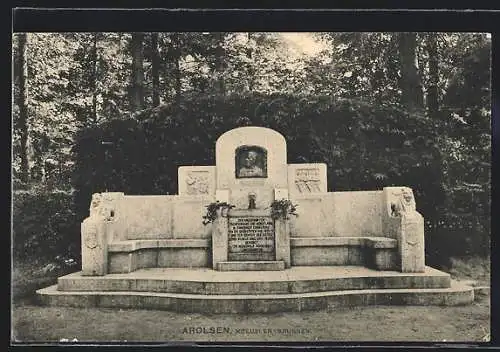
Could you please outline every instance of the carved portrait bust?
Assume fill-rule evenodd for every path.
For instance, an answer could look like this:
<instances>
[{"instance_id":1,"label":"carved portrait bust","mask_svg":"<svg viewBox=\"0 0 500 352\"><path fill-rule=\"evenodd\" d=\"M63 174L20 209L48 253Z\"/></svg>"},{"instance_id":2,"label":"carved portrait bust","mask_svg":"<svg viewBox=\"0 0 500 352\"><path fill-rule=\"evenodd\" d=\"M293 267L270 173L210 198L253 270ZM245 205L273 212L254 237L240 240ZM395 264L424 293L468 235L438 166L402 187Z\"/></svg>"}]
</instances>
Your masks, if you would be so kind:
<instances>
[{"instance_id":1,"label":"carved portrait bust","mask_svg":"<svg viewBox=\"0 0 500 352\"><path fill-rule=\"evenodd\" d=\"M237 149L236 152L235 162L236 166L236 178L263 178L267 177L267 151L263 148L255 146L244 146Z\"/></svg>"}]
</instances>

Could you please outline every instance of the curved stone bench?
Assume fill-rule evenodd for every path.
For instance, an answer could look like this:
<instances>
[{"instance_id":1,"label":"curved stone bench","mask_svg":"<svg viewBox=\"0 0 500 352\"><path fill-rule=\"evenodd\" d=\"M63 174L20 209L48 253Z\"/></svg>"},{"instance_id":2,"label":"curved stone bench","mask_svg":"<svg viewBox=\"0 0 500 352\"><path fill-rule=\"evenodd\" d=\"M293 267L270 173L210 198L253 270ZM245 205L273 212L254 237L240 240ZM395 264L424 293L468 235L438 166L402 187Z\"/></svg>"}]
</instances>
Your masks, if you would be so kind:
<instances>
[{"instance_id":1,"label":"curved stone bench","mask_svg":"<svg viewBox=\"0 0 500 352\"><path fill-rule=\"evenodd\" d=\"M165 267L209 267L209 255L211 248L209 239L166 239L150 240L138 239L113 242L108 245L108 256L109 260L108 273L128 273L142 268Z\"/></svg>"},{"instance_id":2,"label":"curved stone bench","mask_svg":"<svg viewBox=\"0 0 500 352\"><path fill-rule=\"evenodd\" d=\"M397 240L384 237L291 237L290 241L292 266L352 265L358 265L365 266L379 270L397 270ZM137 239L132 240L119 241L108 244L109 273L128 273L142 268L165 267L210 267L210 259L211 243L210 239L157 239L153 240Z\"/></svg>"},{"instance_id":3,"label":"curved stone bench","mask_svg":"<svg viewBox=\"0 0 500 352\"><path fill-rule=\"evenodd\" d=\"M341 265L361 265L380 270L397 270L397 251L398 243L396 239L381 237L292 237L290 240L292 265L300 266Z\"/></svg>"}]
</instances>

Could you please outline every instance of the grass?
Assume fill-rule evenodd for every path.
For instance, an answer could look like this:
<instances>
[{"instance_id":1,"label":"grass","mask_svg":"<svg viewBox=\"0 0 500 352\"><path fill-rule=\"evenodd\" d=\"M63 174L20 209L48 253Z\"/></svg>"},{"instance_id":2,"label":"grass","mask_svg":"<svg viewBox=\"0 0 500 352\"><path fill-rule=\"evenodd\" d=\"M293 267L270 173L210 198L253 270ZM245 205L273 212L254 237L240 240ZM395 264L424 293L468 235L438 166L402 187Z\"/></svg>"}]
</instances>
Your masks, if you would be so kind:
<instances>
[{"instance_id":1,"label":"grass","mask_svg":"<svg viewBox=\"0 0 500 352\"><path fill-rule=\"evenodd\" d=\"M13 264L11 285L12 289L12 297L14 301L32 296L37 289L55 284L58 277L77 270L77 269L68 267L64 268L59 268L53 271L45 272L41 269L52 262L50 260L38 259L30 261L24 261L14 260Z\"/></svg>"},{"instance_id":2,"label":"grass","mask_svg":"<svg viewBox=\"0 0 500 352\"><path fill-rule=\"evenodd\" d=\"M273 314L232 315L184 314L165 311L97 308L41 307L34 304L31 298L35 289L55 283L58 276L65 274L64 270L47 275L36 269L33 263L16 263L13 273L12 340L19 342L57 342L63 339L71 340L75 338L80 342L112 342L219 341L345 341L387 341L482 342L488 341L490 332L490 296L481 296L472 305L452 307L425 307L411 306L407 307L381 306L342 308L329 312L292 312ZM454 278L465 280L471 279L489 285L489 258L452 259L453 267L449 270ZM210 327L216 332L219 326L221 333L211 333Z\"/></svg>"},{"instance_id":3,"label":"grass","mask_svg":"<svg viewBox=\"0 0 500 352\"><path fill-rule=\"evenodd\" d=\"M448 271L453 279L466 280L471 280L476 281L478 286L490 286L490 280L491 276L490 269L490 258L471 257L469 258L451 258L451 267L449 271Z\"/></svg>"}]
</instances>

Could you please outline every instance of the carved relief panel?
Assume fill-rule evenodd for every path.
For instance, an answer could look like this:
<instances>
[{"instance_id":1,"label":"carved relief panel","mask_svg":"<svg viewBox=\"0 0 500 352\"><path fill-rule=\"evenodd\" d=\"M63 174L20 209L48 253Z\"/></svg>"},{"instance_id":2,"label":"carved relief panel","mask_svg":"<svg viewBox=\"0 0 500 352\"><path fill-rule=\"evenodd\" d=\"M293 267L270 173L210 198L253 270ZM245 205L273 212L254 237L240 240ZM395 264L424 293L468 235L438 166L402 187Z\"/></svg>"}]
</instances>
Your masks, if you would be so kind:
<instances>
[{"instance_id":1,"label":"carved relief panel","mask_svg":"<svg viewBox=\"0 0 500 352\"><path fill-rule=\"evenodd\" d=\"M210 195L215 194L215 166L183 166L178 168L179 195Z\"/></svg>"}]
</instances>

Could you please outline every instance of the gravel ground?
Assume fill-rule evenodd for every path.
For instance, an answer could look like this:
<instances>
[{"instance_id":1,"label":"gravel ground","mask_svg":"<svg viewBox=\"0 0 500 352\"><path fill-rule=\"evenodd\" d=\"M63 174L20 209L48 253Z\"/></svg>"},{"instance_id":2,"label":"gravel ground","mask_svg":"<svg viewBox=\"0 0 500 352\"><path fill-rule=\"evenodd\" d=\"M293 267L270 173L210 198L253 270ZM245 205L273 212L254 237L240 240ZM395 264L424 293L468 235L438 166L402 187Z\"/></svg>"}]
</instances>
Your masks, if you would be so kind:
<instances>
[{"instance_id":1,"label":"gravel ground","mask_svg":"<svg viewBox=\"0 0 500 352\"><path fill-rule=\"evenodd\" d=\"M454 307L387 307L381 306L344 308L329 312L314 312L238 315L225 314L221 315L183 314L164 311L95 308L90 309L59 307L39 307L27 302L17 302L13 308L13 340L21 342L57 342L63 339L72 340L76 338L79 342L111 342L115 341L142 342L192 341L387 341L481 342L489 340L490 326L490 315L489 296L484 296L471 305Z\"/></svg>"}]
</instances>

